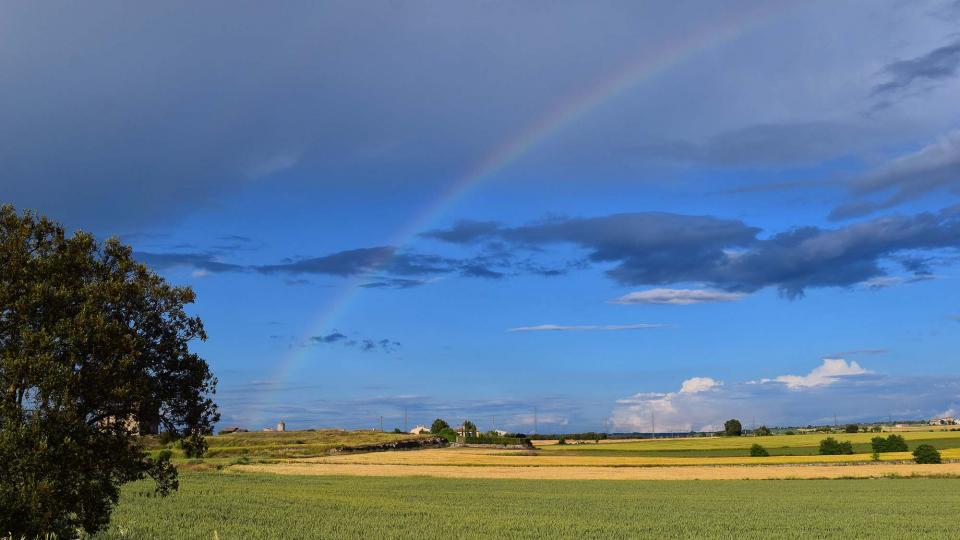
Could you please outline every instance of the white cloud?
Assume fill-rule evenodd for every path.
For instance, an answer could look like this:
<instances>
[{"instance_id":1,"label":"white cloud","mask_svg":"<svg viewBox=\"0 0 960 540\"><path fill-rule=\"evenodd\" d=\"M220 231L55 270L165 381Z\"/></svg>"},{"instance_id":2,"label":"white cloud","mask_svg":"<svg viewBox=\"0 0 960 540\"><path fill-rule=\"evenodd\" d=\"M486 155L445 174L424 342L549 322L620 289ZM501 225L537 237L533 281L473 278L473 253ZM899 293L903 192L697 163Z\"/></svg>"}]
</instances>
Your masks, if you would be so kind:
<instances>
[{"instance_id":1,"label":"white cloud","mask_svg":"<svg viewBox=\"0 0 960 540\"><path fill-rule=\"evenodd\" d=\"M651 304L684 305L701 303L737 301L743 298L746 294L702 289L679 289L657 288L644 291L633 292L610 301L619 304Z\"/></svg>"},{"instance_id":2,"label":"white cloud","mask_svg":"<svg viewBox=\"0 0 960 540\"><path fill-rule=\"evenodd\" d=\"M848 362L843 359L834 359L826 358L821 365L815 368L806 375L783 375L770 379L766 379L761 382L773 382L784 383L788 388L793 389L809 388L833 384L843 377L867 374L871 373L862 367L855 361Z\"/></svg>"},{"instance_id":3,"label":"white cloud","mask_svg":"<svg viewBox=\"0 0 960 540\"><path fill-rule=\"evenodd\" d=\"M614 325L562 325L548 324L510 328L507 332L527 332L550 331L607 331L638 330L668 327L668 325L662 324L655 324L640 323L636 324Z\"/></svg>"},{"instance_id":4,"label":"white cloud","mask_svg":"<svg viewBox=\"0 0 960 540\"><path fill-rule=\"evenodd\" d=\"M683 381L680 392L688 394L698 393L710 390L722 385L723 383L712 378L706 377L695 377L684 381Z\"/></svg>"}]
</instances>

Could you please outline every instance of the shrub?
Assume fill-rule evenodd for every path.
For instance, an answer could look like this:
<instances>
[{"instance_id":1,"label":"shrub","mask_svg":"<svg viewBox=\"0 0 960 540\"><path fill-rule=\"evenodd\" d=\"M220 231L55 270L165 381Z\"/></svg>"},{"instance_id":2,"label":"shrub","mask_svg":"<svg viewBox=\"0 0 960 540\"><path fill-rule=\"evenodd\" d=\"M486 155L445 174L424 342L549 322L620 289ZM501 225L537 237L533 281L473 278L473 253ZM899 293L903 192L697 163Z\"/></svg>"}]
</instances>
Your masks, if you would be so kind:
<instances>
[{"instance_id":1,"label":"shrub","mask_svg":"<svg viewBox=\"0 0 960 540\"><path fill-rule=\"evenodd\" d=\"M730 419L724 423L724 434L727 436L742 436L742 425L740 421L736 419Z\"/></svg>"},{"instance_id":2,"label":"shrub","mask_svg":"<svg viewBox=\"0 0 960 540\"><path fill-rule=\"evenodd\" d=\"M440 432L436 434L443 437L450 443L456 442L457 438L457 433L451 428L447 427L440 430Z\"/></svg>"},{"instance_id":3,"label":"shrub","mask_svg":"<svg viewBox=\"0 0 960 540\"><path fill-rule=\"evenodd\" d=\"M753 430L753 435L758 436L768 436L772 435L772 433L770 429L765 426L761 426Z\"/></svg>"},{"instance_id":4,"label":"shrub","mask_svg":"<svg viewBox=\"0 0 960 540\"><path fill-rule=\"evenodd\" d=\"M565 445L566 443L566 439L562 437L558 440L557 444L560 445Z\"/></svg>"},{"instance_id":5,"label":"shrub","mask_svg":"<svg viewBox=\"0 0 960 540\"><path fill-rule=\"evenodd\" d=\"M847 433L856 433L860 430L859 425L855 424L847 424L845 427L844 431Z\"/></svg>"},{"instance_id":6,"label":"shrub","mask_svg":"<svg viewBox=\"0 0 960 540\"><path fill-rule=\"evenodd\" d=\"M760 444L753 444L750 449L750 457L765 457L769 456L769 452Z\"/></svg>"},{"instance_id":7,"label":"shrub","mask_svg":"<svg viewBox=\"0 0 960 540\"><path fill-rule=\"evenodd\" d=\"M941 454L936 448L928 444L921 444L913 451L915 462L919 464L937 464L942 463Z\"/></svg>"},{"instance_id":8,"label":"shrub","mask_svg":"<svg viewBox=\"0 0 960 540\"><path fill-rule=\"evenodd\" d=\"M848 455L853 454L852 444L848 441L844 441L842 442L838 441L832 437L828 437L820 442L819 453L822 455Z\"/></svg>"}]
</instances>

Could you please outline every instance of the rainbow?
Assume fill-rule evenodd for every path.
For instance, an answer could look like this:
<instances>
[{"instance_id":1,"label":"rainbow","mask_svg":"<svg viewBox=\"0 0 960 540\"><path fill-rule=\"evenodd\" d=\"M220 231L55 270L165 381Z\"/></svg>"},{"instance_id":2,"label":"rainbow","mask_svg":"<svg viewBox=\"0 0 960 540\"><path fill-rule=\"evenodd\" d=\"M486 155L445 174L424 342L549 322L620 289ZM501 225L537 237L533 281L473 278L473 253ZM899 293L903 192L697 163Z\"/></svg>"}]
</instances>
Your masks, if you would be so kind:
<instances>
[{"instance_id":1,"label":"rainbow","mask_svg":"<svg viewBox=\"0 0 960 540\"><path fill-rule=\"evenodd\" d=\"M739 36L775 14L775 9L784 7L771 0L752 10L746 10L733 17L713 23L702 31L679 36L656 50L645 50L636 58L585 90L569 97L547 111L519 132L506 139L472 167L449 184L440 196L427 205L404 227L394 236L390 246L404 246L419 232L427 228L473 188L515 162L547 139L633 87L702 52ZM349 279L310 325L300 341L306 341L312 336L329 329L358 293L364 276ZM301 362L307 348L294 345L279 363L272 381L277 384L287 381L291 370ZM263 405L270 395L261 395L257 403Z\"/></svg>"}]
</instances>

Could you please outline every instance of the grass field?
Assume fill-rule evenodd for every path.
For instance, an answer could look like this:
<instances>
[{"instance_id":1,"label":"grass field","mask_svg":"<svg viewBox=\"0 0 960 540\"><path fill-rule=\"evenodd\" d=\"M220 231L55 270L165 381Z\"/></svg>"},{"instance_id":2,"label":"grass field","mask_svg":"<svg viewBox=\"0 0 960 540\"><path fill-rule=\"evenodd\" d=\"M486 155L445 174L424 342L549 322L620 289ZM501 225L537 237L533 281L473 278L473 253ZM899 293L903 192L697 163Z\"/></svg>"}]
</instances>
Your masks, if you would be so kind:
<instances>
[{"instance_id":1,"label":"grass field","mask_svg":"<svg viewBox=\"0 0 960 540\"><path fill-rule=\"evenodd\" d=\"M96 538L234 539L299 538L548 538L597 537L692 538L858 538L873 537L956 538L955 510L960 504L960 481L949 479L654 482L486 480L403 478L304 477L241 473L185 473L178 493L162 500L151 495L150 483L135 483L126 488L109 530Z\"/></svg>"}]
</instances>

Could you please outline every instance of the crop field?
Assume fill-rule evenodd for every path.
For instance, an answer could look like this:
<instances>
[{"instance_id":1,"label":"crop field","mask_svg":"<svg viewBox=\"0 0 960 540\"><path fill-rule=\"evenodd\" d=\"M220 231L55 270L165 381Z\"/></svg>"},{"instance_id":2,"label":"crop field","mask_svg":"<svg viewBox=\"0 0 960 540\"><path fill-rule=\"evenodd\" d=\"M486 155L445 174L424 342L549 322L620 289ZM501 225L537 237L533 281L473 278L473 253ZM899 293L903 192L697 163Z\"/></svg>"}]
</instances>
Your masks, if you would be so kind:
<instances>
[{"instance_id":1,"label":"crop field","mask_svg":"<svg viewBox=\"0 0 960 540\"><path fill-rule=\"evenodd\" d=\"M831 436L839 440L852 442L856 453L871 453L870 442L873 437L891 435L886 433L831 434L815 433L758 437L715 437L635 440L623 442L610 441L605 444L595 444L591 443L558 445L553 441L536 441L538 448L544 453L564 453L610 455L618 454L633 455L690 457L739 456L747 455L750 446L756 443L764 446L773 455L813 455L818 453L819 442L826 437ZM911 448L921 444L931 444L940 449L960 448L960 432L927 430L896 433L905 438Z\"/></svg>"},{"instance_id":2,"label":"crop field","mask_svg":"<svg viewBox=\"0 0 960 540\"><path fill-rule=\"evenodd\" d=\"M379 444L403 440L416 439L421 436L406 434L398 434L367 430L351 431L326 429L280 432L245 432L211 436L206 438L209 448L206 457L214 458L242 456L268 458L313 456L320 455L334 448ZM158 449L164 447L152 437L147 447ZM171 446L177 456L182 456L175 447Z\"/></svg>"},{"instance_id":3,"label":"crop field","mask_svg":"<svg viewBox=\"0 0 960 540\"><path fill-rule=\"evenodd\" d=\"M849 538L875 537L956 538L955 510L960 504L959 481L951 479L655 482L561 481L351 477L310 477L244 473L184 473L180 491L166 499L153 496L149 482L127 485L109 528L97 540L125 538L204 539L329 538L490 538L600 537L713 538Z\"/></svg>"},{"instance_id":4,"label":"crop field","mask_svg":"<svg viewBox=\"0 0 960 540\"><path fill-rule=\"evenodd\" d=\"M701 457L676 457L648 456L642 453L601 455L572 453L556 454L544 452L514 451L476 448L445 448L414 451L363 453L296 459L283 461L304 464L339 464L464 466L513 466L520 467L543 466L604 466L608 467L647 466L720 465L764 465L850 463L871 461L871 454L835 455L824 456L817 455L751 457L742 452L739 456ZM913 459L909 452L881 453L881 461L901 461ZM944 459L960 459L960 448L942 451Z\"/></svg>"}]
</instances>

